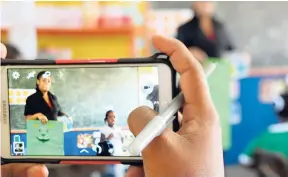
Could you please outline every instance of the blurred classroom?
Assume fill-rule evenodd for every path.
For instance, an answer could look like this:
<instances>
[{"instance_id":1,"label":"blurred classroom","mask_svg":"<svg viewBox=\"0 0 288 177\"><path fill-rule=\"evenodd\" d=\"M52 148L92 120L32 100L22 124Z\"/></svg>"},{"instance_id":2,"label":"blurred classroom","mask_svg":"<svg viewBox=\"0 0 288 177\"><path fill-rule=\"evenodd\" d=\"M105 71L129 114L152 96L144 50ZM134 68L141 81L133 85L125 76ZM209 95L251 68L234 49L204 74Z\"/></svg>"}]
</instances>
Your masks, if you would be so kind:
<instances>
[{"instance_id":1,"label":"blurred classroom","mask_svg":"<svg viewBox=\"0 0 288 177\"><path fill-rule=\"evenodd\" d=\"M149 37L154 33L175 37L179 26L193 18L192 1L34 1L1 1L1 42L13 45L17 48L22 58L27 59L63 59L112 58L143 57L152 55L155 51ZM220 109L222 115L229 115L221 117L221 122L223 130L223 147L226 177L258 177L254 171L240 166L238 157L252 140L265 131L272 125L278 123L278 117L273 108L273 102L276 97L288 90L288 2L235 2L215 2L216 8L216 16L224 23L228 33L235 46L235 50L226 55L229 62L230 86L226 94L229 99L229 106ZM56 177L61 176L114 177L112 166L107 165L95 166L68 166L50 165L50 177ZM221 85L221 75L214 78L214 85ZM215 98L216 107L221 98Z\"/></svg>"}]
</instances>

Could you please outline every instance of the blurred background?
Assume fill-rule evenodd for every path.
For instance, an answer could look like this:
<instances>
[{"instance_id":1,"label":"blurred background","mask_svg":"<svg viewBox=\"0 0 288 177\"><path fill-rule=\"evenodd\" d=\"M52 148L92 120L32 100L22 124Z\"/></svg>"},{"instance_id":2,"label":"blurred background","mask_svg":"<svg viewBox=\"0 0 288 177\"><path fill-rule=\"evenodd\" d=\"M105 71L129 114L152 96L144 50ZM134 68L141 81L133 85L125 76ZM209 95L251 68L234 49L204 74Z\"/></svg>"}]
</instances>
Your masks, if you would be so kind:
<instances>
[{"instance_id":1,"label":"blurred background","mask_svg":"<svg viewBox=\"0 0 288 177\"><path fill-rule=\"evenodd\" d=\"M8 51L8 59L22 58L27 59L68 59L142 57L149 56L156 52L150 41L151 34L157 33L168 36L179 37L179 27L193 18L195 14L193 10L191 1L97 1L38 1L29 0L25 1L1 1L1 42L7 45ZM248 144L272 125L278 123L278 116L273 107L274 99L287 90L288 86L288 10L287 12L288 2L238 2L214 2L215 8L215 17L225 25L225 34L229 35L229 41L233 41L233 49L220 56L207 55L208 58L218 58L218 61L227 61L224 67L229 69L228 73L230 77L225 80L228 84L226 95L229 99L229 104L220 110L222 119L224 132L224 158L227 177L253 177L258 175L253 170L243 167L239 162L239 155L244 152ZM110 176L120 177L121 174L114 175L114 165L92 166L51 166L50 177L71 176L103 177ZM213 80L213 85L220 85L224 76L228 72L220 72ZM214 97L214 101L221 105L221 98Z\"/></svg>"}]
</instances>

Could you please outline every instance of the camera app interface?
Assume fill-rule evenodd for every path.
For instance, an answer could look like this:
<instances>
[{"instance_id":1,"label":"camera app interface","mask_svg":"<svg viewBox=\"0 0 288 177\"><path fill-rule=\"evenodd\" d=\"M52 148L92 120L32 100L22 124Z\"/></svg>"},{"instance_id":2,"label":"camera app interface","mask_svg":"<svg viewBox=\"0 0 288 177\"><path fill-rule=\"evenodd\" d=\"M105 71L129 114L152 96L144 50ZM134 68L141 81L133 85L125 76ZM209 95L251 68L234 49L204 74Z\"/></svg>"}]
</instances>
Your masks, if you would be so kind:
<instances>
[{"instance_id":1,"label":"camera app interface","mask_svg":"<svg viewBox=\"0 0 288 177\"><path fill-rule=\"evenodd\" d=\"M157 67L115 67L113 68L48 68L44 69L34 68L8 69L9 105L11 136L11 155L16 156L130 156L128 148L134 137L129 130L127 123L128 116L132 110L140 106L145 105L159 112L158 71Z\"/></svg>"}]
</instances>

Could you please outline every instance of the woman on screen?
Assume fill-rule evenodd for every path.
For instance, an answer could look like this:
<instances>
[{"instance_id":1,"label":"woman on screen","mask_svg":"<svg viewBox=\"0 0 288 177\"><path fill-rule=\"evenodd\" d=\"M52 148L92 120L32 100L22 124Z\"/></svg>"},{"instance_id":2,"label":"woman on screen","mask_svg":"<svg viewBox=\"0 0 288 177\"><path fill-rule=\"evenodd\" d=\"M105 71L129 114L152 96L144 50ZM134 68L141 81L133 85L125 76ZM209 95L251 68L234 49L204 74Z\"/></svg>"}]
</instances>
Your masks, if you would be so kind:
<instances>
[{"instance_id":1,"label":"woman on screen","mask_svg":"<svg viewBox=\"0 0 288 177\"><path fill-rule=\"evenodd\" d=\"M24 110L25 119L28 120L40 120L42 124L46 124L49 120L57 120L58 115L59 116L66 116L70 119L73 119L67 115L67 114L63 112L57 100L56 96L49 92L51 85L51 72L47 71L42 71L38 73L37 78L36 89L36 93L33 94L29 96L26 100L25 111Z\"/></svg>"},{"instance_id":2,"label":"woman on screen","mask_svg":"<svg viewBox=\"0 0 288 177\"><path fill-rule=\"evenodd\" d=\"M113 156L121 156L123 153L123 148L122 150L123 142L123 137L122 133L120 129L116 127L116 117L114 111L110 110L106 112L106 113L104 121L105 121L106 125L101 131L101 138L100 142L106 142L104 141L110 142L113 146Z\"/></svg>"}]
</instances>

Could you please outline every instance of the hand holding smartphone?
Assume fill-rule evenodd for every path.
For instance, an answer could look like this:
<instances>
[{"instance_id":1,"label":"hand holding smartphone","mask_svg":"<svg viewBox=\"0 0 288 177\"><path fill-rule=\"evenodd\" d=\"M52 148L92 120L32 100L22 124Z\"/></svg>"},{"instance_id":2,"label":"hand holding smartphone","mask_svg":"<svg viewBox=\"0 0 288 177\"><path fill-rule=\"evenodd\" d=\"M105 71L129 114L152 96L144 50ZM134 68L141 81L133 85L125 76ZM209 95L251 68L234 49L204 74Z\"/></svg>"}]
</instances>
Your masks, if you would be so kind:
<instances>
[{"instance_id":1,"label":"hand holding smartphone","mask_svg":"<svg viewBox=\"0 0 288 177\"><path fill-rule=\"evenodd\" d=\"M85 163L109 161L109 163L142 163L142 156L133 156L127 151L134 138L127 125L127 118L132 110L149 102L150 107L156 111L161 111L172 100L175 82L174 70L167 59L159 59L160 54L148 58L107 60L58 60L54 61L44 60L1 60L2 98L2 127L1 131L2 145L2 160L6 163L16 162L61 163ZM73 128L67 128L66 124L57 119L66 115L73 117ZM26 118L36 114L37 119L32 120ZM35 135L43 137L43 141L37 139ZM168 127L173 130L173 123ZM17 148L21 144L22 149ZM44 129L42 124L46 125Z\"/></svg>"}]
</instances>

